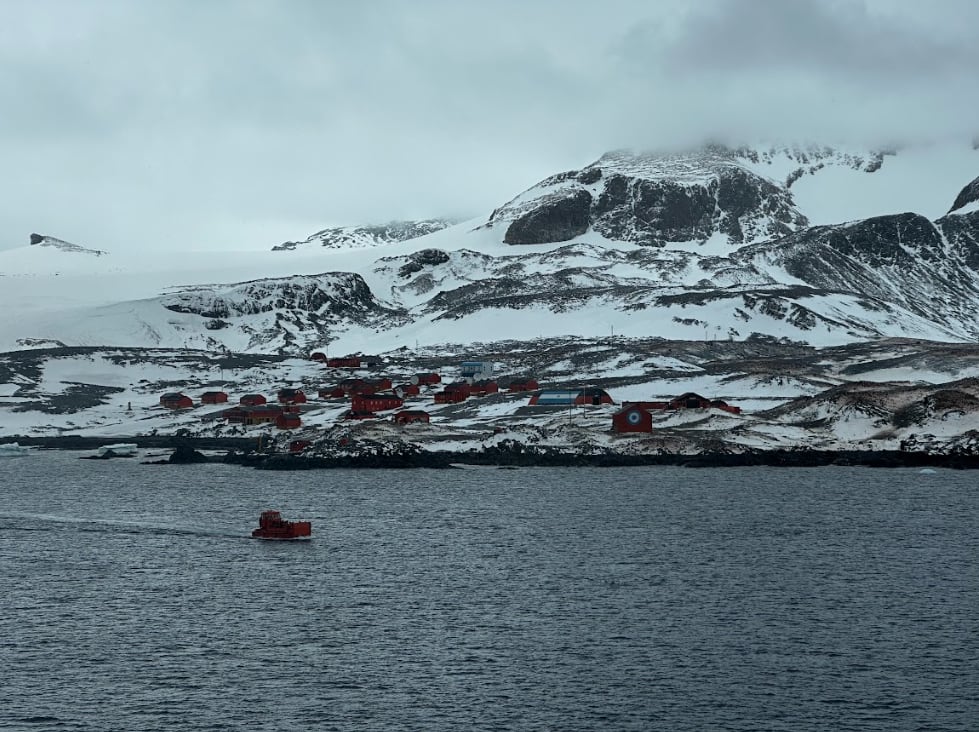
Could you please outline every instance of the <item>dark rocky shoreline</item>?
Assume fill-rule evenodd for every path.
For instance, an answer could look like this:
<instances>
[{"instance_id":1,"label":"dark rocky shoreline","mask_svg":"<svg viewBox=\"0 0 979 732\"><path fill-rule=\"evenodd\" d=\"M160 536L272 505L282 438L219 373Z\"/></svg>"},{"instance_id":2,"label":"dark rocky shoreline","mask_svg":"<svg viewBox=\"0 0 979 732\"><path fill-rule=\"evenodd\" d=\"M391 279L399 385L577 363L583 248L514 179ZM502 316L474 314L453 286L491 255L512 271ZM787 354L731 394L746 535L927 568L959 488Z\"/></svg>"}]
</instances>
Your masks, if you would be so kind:
<instances>
[{"instance_id":1,"label":"dark rocky shoreline","mask_svg":"<svg viewBox=\"0 0 979 732\"><path fill-rule=\"evenodd\" d=\"M893 451L882 452L860 451L770 451L738 454L660 455L584 455L563 453L541 454L518 453L485 455L480 453L426 453L392 456L305 457L285 455L229 455L225 461L271 470L295 470L353 468L391 469L424 468L444 469L459 466L515 468L546 467L610 467L677 466L694 468L743 467L803 467L850 466L888 468L918 468L979 469L979 456L953 456Z\"/></svg>"},{"instance_id":2,"label":"dark rocky shoreline","mask_svg":"<svg viewBox=\"0 0 979 732\"><path fill-rule=\"evenodd\" d=\"M22 445L70 451L91 450L115 442L135 443L141 448L171 449L172 454L156 464L220 462L267 470L358 469L408 469L412 468L451 469L458 466L517 468L542 467L597 467L680 466L694 468L740 467L799 467L852 466L890 468L918 468L979 469L979 455L947 455L913 451L855 451L781 450L738 453L668 454L631 455L606 453L598 454L580 454L557 451L538 452L520 449L504 450L496 448L480 452L432 452L418 451L398 454L318 456L260 452L258 440L245 438L198 438L167 436L137 436L99 437L62 436L3 438L0 442L17 442ZM207 456L202 451L222 451L225 455Z\"/></svg>"}]
</instances>

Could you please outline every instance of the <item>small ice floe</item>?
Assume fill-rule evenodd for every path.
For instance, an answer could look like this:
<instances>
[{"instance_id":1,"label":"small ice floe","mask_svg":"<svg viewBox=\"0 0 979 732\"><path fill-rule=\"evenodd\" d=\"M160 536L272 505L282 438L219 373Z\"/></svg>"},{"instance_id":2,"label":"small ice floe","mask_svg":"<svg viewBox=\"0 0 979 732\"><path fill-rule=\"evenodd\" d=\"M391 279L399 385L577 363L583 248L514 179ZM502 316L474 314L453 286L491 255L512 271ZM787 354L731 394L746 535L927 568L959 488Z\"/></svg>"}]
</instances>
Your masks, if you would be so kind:
<instances>
[{"instance_id":1,"label":"small ice floe","mask_svg":"<svg viewBox=\"0 0 979 732\"><path fill-rule=\"evenodd\" d=\"M937 472L936 470L929 468L924 468L920 470L919 469L919 474L936 474Z\"/></svg>"},{"instance_id":2,"label":"small ice floe","mask_svg":"<svg viewBox=\"0 0 979 732\"><path fill-rule=\"evenodd\" d=\"M112 457L135 457L138 453L138 445L135 443L116 443L114 444L104 445L98 448L97 456L101 458Z\"/></svg>"}]
</instances>

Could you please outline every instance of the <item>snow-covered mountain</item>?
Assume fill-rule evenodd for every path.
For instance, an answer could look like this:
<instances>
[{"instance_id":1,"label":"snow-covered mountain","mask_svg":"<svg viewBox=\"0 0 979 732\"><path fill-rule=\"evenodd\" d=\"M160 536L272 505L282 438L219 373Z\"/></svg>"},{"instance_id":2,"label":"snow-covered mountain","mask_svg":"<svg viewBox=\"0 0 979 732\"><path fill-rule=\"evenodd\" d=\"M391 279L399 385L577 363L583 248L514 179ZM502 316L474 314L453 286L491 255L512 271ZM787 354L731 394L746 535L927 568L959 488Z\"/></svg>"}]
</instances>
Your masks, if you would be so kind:
<instances>
[{"instance_id":1,"label":"snow-covered mountain","mask_svg":"<svg viewBox=\"0 0 979 732\"><path fill-rule=\"evenodd\" d=\"M298 248L321 247L333 249L344 249L367 248L418 238L439 231L458 222L450 219L427 219L416 221L394 221L381 225L332 227L317 232L301 242L289 241L272 247L272 251L291 251Z\"/></svg>"},{"instance_id":2,"label":"snow-covered mountain","mask_svg":"<svg viewBox=\"0 0 979 732\"><path fill-rule=\"evenodd\" d=\"M728 148L716 145L681 154L609 153L588 166L548 177L485 215L459 224L435 221L327 229L264 252L121 252L111 255L35 234L30 246L0 252L0 353L0 427L8 434L59 434L75 429L102 435L181 430L217 435L225 428L158 408L161 390L221 387L262 392L285 384L313 389L333 377L307 358L310 351L383 353L388 374L406 378L417 369L440 369L451 379L461 358L482 355L499 363L502 376L537 376L544 384L602 384L618 400L661 398L692 389L736 401L754 416L736 419L727 413L659 418L655 437L631 442L604 437L610 412L597 412L571 427L561 417L524 419L521 396L501 395L478 403L440 407L422 441L485 445L486 429L501 426L535 444L558 443L640 451L786 447L894 446L901 441L965 440L979 425L976 342L979 329L979 150L969 145L866 151L784 146ZM346 407L324 403L310 412L309 429L328 429Z\"/></svg>"},{"instance_id":3,"label":"snow-covered mountain","mask_svg":"<svg viewBox=\"0 0 979 732\"><path fill-rule=\"evenodd\" d=\"M301 355L325 346L337 351L381 351L411 343L458 343L516 338L621 336L711 340L777 339L826 346L889 336L965 342L979 338L979 203L979 151L968 145L859 152L817 147L728 148L714 144L692 152L660 155L613 152L585 167L551 176L479 219L447 227L444 220L323 230L301 242L263 253L172 253L153 259L145 253L80 266L56 248L44 262L19 250L0 252L0 272L14 317L0 325L0 347L11 349L41 343L216 349ZM868 217L823 223L843 196L840 181L847 181L845 200L859 202ZM881 190L900 190L898 203L921 197L922 210L893 210L876 200Z\"/></svg>"},{"instance_id":4,"label":"snow-covered mountain","mask_svg":"<svg viewBox=\"0 0 979 732\"><path fill-rule=\"evenodd\" d=\"M50 247L63 252L86 254L97 256L108 254L105 250L89 249L57 238L35 233L30 234L30 246Z\"/></svg>"}]
</instances>

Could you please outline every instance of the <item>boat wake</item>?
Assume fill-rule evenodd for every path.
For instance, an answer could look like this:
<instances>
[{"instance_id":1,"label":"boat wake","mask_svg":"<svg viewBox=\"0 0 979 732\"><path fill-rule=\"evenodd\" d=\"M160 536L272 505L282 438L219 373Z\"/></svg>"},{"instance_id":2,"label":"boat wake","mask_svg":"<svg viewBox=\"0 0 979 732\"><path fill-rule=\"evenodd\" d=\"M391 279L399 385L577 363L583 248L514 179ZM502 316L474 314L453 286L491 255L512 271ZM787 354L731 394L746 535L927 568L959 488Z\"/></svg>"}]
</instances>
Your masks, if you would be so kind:
<instances>
[{"instance_id":1,"label":"boat wake","mask_svg":"<svg viewBox=\"0 0 979 732\"><path fill-rule=\"evenodd\" d=\"M131 534L173 536L188 536L222 538L248 538L247 532L222 531L200 527L172 525L143 521L114 520L64 516L48 514L14 513L5 512L0 514L0 522L4 523L6 531L48 531L57 525L70 526L75 531L120 534Z\"/></svg>"}]
</instances>

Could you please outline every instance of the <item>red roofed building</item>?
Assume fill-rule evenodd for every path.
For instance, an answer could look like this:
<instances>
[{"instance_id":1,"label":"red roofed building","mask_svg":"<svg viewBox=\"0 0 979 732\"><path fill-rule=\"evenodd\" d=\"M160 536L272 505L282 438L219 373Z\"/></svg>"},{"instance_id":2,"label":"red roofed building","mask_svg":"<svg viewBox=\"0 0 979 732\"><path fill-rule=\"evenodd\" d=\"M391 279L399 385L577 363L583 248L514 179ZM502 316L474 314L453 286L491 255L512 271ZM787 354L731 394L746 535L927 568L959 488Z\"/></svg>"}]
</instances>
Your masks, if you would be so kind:
<instances>
[{"instance_id":1,"label":"red roofed building","mask_svg":"<svg viewBox=\"0 0 979 732\"><path fill-rule=\"evenodd\" d=\"M248 394L240 397L239 403L244 406L256 406L265 405L267 401L265 396L258 394Z\"/></svg>"},{"instance_id":2,"label":"red roofed building","mask_svg":"<svg viewBox=\"0 0 979 732\"><path fill-rule=\"evenodd\" d=\"M634 404L630 404L612 415L613 430L616 432L652 432L652 416L648 410L641 406Z\"/></svg>"},{"instance_id":3,"label":"red roofed building","mask_svg":"<svg viewBox=\"0 0 979 732\"><path fill-rule=\"evenodd\" d=\"M275 419L275 424L278 429L295 429L301 427L301 419L299 414L292 412L281 412Z\"/></svg>"},{"instance_id":4,"label":"red roofed building","mask_svg":"<svg viewBox=\"0 0 979 732\"><path fill-rule=\"evenodd\" d=\"M162 395L160 399L160 404L164 407L170 409L181 409L192 408L194 405L191 398L181 393L172 392Z\"/></svg>"},{"instance_id":5,"label":"red roofed building","mask_svg":"<svg viewBox=\"0 0 979 732\"><path fill-rule=\"evenodd\" d=\"M241 406L233 407L224 411L221 416L231 423L238 423L246 425L250 425L270 423L274 423L280 415L285 413L284 409L278 405L258 405L256 406Z\"/></svg>"},{"instance_id":6,"label":"red roofed building","mask_svg":"<svg viewBox=\"0 0 979 732\"><path fill-rule=\"evenodd\" d=\"M367 395L360 394L352 396L351 409L356 412L373 412L401 408L403 405L403 399L392 393L388 394L375 393Z\"/></svg>"},{"instance_id":7,"label":"red roofed building","mask_svg":"<svg viewBox=\"0 0 979 732\"><path fill-rule=\"evenodd\" d=\"M464 401L470 396L470 385L466 382L455 382L446 385L442 391L435 393L434 398L434 403L456 403Z\"/></svg>"},{"instance_id":8,"label":"red roofed building","mask_svg":"<svg viewBox=\"0 0 979 732\"><path fill-rule=\"evenodd\" d=\"M438 373L430 372L426 372L422 373L418 373L412 376L410 380L412 383L420 386L429 385L433 385L441 382L441 378Z\"/></svg>"},{"instance_id":9,"label":"red roofed building","mask_svg":"<svg viewBox=\"0 0 979 732\"><path fill-rule=\"evenodd\" d=\"M522 380L515 380L510 383L507 388L509 392L516 392L533 391L539 389L539 384L537 380L533 379L524 379Z\"/></svg>"},{"instance_id":10,"label":"red roofed building","mask_svg":"<svg viewBox=\"0 0 979 732\"><path fill-rule=\"evenodd\" d=\"M326 360L326 365L329 367L342 368L360 368L361 364L361 359L357 356L346 356L340 357L330 358Z\"/></svg>"},{"instance_id":11,"label":"red roofed building","mask_svg":"<svg viewBox=\"0 0 979 732\"><path fill-rule=\"evenodd\" d=\"M228 394L222 391L207 391L202 394L200 400L202 404L216 404L228 402Z\"/></svg>"},{"instance_id":12,"label":"red roofed building","mask_svg":"<svg viewBox=\"0 0 979 732\"><path fill-rule=\"evenodd\" d=\"M470 395L483 395L487 394L498 393L499 389L497 382L493 380L482 380L478 381L474 381L470 386Z\"/></svg>"}]
</instances>

